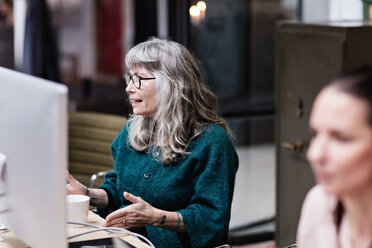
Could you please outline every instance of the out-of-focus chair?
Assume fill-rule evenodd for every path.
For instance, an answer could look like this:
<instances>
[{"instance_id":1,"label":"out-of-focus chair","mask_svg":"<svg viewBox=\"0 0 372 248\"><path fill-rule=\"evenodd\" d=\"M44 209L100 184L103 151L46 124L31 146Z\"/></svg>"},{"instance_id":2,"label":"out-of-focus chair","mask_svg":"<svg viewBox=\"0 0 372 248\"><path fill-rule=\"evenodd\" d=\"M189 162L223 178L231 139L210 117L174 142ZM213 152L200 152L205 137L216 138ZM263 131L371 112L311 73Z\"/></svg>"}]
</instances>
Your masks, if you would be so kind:
<instances>
[{"instance_id":1,"label":"out-of-focus chair","mask_svg":"<svg viewBox=\"0 0 372 248\"><path fill-rule=\"evenodd\" d=\"M94 187L99 185L103 180L103 175L108 171L113 170L113 159L111 155L111 144L126 123L126 119L122 116L112 114L92 112L82 112L78 111L69 113L69 172L80 182L89 187Z\"/></svg>"}]
</instances>

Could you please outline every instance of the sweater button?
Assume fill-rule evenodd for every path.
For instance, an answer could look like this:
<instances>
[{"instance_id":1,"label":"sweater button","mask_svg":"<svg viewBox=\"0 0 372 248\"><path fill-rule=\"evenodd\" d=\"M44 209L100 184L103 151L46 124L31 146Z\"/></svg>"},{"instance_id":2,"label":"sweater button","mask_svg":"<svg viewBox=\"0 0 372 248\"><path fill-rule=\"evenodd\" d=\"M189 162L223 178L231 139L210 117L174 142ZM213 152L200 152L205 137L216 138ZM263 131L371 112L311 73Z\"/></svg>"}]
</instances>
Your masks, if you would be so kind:
<instances>
[{"instance_id":1,"label":"sweater button","mask_svg":"<svg viewBox=\"0 0 372 248\"><path fill-rule=\"evenodd\" d=\"M158 151L156 151L155 153L154 151L154 156L157 157L160 155Z\"/></svg>"},{"instance_id":2,"label":"sweater button","mask_svg":"<svg viewBox=\"0 0 372 248\"><path fill-rule=\"evenodd\" d=\"M148 173L146 173L142 176L146 179L148 179L151 175Z\"/></svg>"}]
</instances>

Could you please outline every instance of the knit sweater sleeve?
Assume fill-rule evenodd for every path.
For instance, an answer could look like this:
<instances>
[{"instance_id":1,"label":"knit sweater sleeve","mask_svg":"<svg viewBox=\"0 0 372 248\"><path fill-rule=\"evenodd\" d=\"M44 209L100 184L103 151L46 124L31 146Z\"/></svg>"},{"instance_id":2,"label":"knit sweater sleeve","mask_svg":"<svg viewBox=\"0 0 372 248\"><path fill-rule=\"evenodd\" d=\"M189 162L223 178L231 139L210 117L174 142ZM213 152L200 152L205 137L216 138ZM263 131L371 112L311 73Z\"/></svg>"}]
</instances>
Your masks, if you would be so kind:
<instances>
[{"instance_id":1,"label":"knit sweater sleeve","mask_svg":"<svg viewBox=\"0 0 372 248\"><path fill-rule=\"evenodd\" d=\"M103 216L107 215L110 211L115 210L116 210L122 206L121 200L122 196L119 194L122 194L118 191L117 182L117 176L115 168L115 163L119 149L121 149L122 145L126 140L127 134L127 128L125 125L122 131L121 131L113 142L111 146L111 153L114 160L114 170L105 174L105 179L101 186L99 186L99 188L104 189L107 193L109 196L109 202L107 207L103 209L97 209L99 214Z\"/></svg>"},{"instance_id":2,"label":"knit sweater sleeve","mask_svg":"<svg viewBox=\"0 0 372 248\"><path fill-rule=\"evenodd\" d=\"M213 247L227 242L227 237L229 225L232 199L234 189L235 175L238 168L238 158L234 147L226 132L220 126L212 125L205 133L204 137L201 137L202 141L192 152L196 157L193 175L194 193L188 206L184 209L178 211L182 216L192 247Z\"/></svg>"}]
</instances>

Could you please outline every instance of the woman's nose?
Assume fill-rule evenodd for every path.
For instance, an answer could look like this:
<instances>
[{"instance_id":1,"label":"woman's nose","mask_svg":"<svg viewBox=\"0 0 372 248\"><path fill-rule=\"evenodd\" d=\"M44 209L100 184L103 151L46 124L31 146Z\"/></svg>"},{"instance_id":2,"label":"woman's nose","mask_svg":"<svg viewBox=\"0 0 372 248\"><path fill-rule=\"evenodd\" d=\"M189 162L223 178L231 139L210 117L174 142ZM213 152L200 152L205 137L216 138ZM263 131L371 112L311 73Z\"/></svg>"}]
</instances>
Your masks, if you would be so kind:
<instances>
[{"instance_id":1,"label":"woman's nose","mask_svg":"<svg viewBox=\"0 0 372 248\"><path fill-rule=\"evenodd\" d=\"M317 138L313 138L311 142L306 155L308 160L311 164L321 164L325 161L326 157L326 150L327 152L326 143L326 139L323 137L315 137Z\"/></svg>"},{"instance_id":2,"label":"woman's nose","mask_svg":"<svg viewBox=\"0 0 372 248\"><path fill-rule=\"evenodd\" d=\"M129 92L134 92L136 88L135 88L133 83L132 80L127 85L125 90L127 91L125 92L131 93Z\"/></svg>"}]
</instances>

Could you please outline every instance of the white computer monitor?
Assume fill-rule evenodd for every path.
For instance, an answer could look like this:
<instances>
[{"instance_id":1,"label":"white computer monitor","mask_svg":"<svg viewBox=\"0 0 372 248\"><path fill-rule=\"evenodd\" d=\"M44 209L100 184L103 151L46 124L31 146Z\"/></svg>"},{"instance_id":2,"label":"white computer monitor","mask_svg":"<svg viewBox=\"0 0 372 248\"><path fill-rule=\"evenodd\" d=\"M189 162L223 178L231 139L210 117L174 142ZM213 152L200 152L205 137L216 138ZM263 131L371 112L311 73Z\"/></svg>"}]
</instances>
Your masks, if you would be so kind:
<instances>
[{"instance_id":1,"label":"white computer monitor","mask_svg":"<svg viewBox=\"0 0 372 248\"><path fill-rule=\"evenodd\" d=\"M0 67L0 153L4 154L0 158L0 178L1 182L0 197L0 222L6 226L19 238L30 247L47 248L66 248L65 197L65 172L67 165L67 143L68 91L66 86L25 74Z\"/></svg>"}]
</instances>

